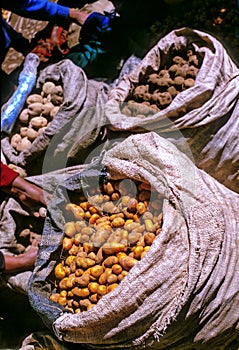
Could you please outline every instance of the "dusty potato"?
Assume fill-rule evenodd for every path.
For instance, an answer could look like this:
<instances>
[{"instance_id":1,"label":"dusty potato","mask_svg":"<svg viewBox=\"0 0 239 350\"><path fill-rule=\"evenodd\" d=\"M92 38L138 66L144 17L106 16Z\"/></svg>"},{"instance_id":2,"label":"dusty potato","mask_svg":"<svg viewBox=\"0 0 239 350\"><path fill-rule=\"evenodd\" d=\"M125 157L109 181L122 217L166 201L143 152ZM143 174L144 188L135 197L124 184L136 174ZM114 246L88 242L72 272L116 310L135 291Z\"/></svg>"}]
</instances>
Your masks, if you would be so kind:
<instances>
[{"instance_id":1,"label":"dusty potato","mask_svg":"<svg viewBox=\"0 0 239 350\"><path fill-rule=\"evenodd\" d=\"M26 137L27 135L28 127L21 127L20 129L20 133L21 137Z\"/></svg>"},{"instance_id":2,"label":"dusty potato","mask_svg":"<svg viewBox=\"0 0 239 350\"><path fill-rule=\"evenodd\" d=\"M20 112L19 121L23 124L28 124L29 120L29 112L28 108L24 108L26 109L23 109L21 113Z\"/></svg>"},{"instance_id":3,"label":"dusty potato","mask_svg":"<svg viewBox=\"0 0 239 350\"><path fill-rule=\"evenodd\" d=\"M14 134L11 138L10 145L11 143L11 146L15 148L16 150L17 148L17 146L20 142L21 144L22 138L20 134Z\"/></svg>"},{"instance_id":4,"label":"dusty potato","mask_svg":"<svg viewBox=\"0 0 239 350\"><path fill-rule=\"evenodd\" d=\"M30 147L31 143L31 141L26 137L24 137L17 145L16 147L17 151L21 152Z\"/></svg>"},{"instance_id":5,"label":"dusty potato","mask_svg":"<svg viewBox=\"0 0 239 350\"><path fill-rule=\"evenodd\" d=\"M43 103L43 97L39 94L32 94L28 96L26 100L26 103L29 105L36 102Z\"/></svg>"},{"instance_id":6,"label":"dusty potato","mask_svg":"<svg viewBox=\"0 0 239 350\"><path fill-rule=\"evenodd\" d=\"M42 115L46 116L50 116L52 109L53 111L54 105L50 102L46 102L48 103L43 104L42 109Z\"/></svg>"},{"instance_id":7,"label":"dusty potato","mask_svg":"<svg viewBox=\"0 0 239 350\"><path fill-rule=\"evenodd\" d=\"M43 104L39 102L36 102L29 104L28 108L28 112L31 117L39 116L42 112L43 108Z\"/></svg>"},{"instance_id":8,"label":"dusty potato","mask_svg":"<svg viewBox=\"0 0 239 350\"><path fill-rule=\"evenodd\" d=\"M35 117L31 119L30 124L30 126L34 128L39 129L46 126L48 123L47 119L41 116L37 117Z\"/></svg>"},{"instance_id":9,"label":"dusty potato","mask_svg":"<svg viewBox=\"0 0 239 350\"><path fill-rule=\"evenodd\" d=\"M46 95L53 94L55 91L55 87L56 87L54 83L50 81L46 82L45 82L42 87L42 90L43 96L48 96Z\"/></svg>"},{"instance_id":10,"label":"dusty potato","mask_svg":"<svg viewBox=\"0 0 239 350\"><path fill-rule=\"evenodd\" d=\"M26 134L27 138L31 141L34 141L38 136L38 132L32 128L27 128L27 130Z\"/></svg>"}]
</instances>

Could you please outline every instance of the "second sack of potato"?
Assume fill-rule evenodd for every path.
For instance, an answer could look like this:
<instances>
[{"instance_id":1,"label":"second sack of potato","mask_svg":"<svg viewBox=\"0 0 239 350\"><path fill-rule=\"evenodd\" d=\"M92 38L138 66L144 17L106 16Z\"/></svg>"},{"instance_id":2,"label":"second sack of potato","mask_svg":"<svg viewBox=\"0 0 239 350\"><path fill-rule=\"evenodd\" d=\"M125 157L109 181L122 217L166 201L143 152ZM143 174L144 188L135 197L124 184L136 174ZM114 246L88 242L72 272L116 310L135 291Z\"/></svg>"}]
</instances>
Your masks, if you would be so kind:
<instances>
[{"instance_id":1,"label":"second sack of potato","mask_svg":"<svg viewBox=\"0 0 239 350\"><path fill-rule=\"evenodd\" d=\"M109 100L106 105L106 113L110 126L115 132L122 131L129 131L133 133L152 130L164 137L170 138L180 150L184 152L185 142L189 146L197 166L204 170L229 188L237 192L239 191L238 163L239 155L238 124L239 104L238 100L239 94L239 70L222 44L215 38L207 33L187 28L183 28L174 30L162 38L158 42L146 55L138 66L129 74L125 75L115 88L110 93Z\"/></svg>"}]
</instances>

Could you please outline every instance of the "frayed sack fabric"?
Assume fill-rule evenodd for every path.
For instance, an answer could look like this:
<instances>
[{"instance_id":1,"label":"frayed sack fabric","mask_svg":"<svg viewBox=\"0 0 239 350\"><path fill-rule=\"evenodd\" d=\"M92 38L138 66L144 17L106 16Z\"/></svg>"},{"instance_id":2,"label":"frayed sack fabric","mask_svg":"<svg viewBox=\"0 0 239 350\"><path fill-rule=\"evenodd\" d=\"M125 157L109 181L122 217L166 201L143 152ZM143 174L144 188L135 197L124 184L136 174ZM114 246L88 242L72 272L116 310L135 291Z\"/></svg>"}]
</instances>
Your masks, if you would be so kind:
<instances>
[{"instance_id":1,"label":"frayed sack fabric","mask_svg":"<svg viewBox=\"0 0 239 350\"><path fill-rule=\"evenodd\" d=\"M28 291L31 304L56 336L69 349L74 348L74 343L83 344L84 348L101 349L171 349L175 350L196 349L230 349L230 345L239 335L239 285L238 280L239 260L238 231L239 195L225 187L205 172L197 168L186 155L181 152L171 143L154 132L131 136L111 149L77 175L76 174L56 189L46 221L36 265L29 283ZM163 223L162 230L143 259L136 264L115 290L106 295L89 311L76 314L69 313L61 306L49 300L51 288L48 278L57 263L64 233L64 218L60 207L66 203L65 190L78 191L85 184L88 177L98 176L106 166L109 179L118 180L129 178L149 183L163 199Z\"/></svg>"},{"instance_id":2,"label":"frayed sack fabric","mask_svg":"<svg viewBox=\"0 0 239 350\"><path fill-rule=\"evenodd\" d=\"M19 203L12 198L2 201L0 208L1 219L0 230L0 250L4 253L10 255L14 255L20 248L15 235L16 229L17 228L16 217L21 217L23 221L29 214L21 207ZM4 285L7 288L13 289L25 294L27 293L27 287L30 276L32 271L26 271L21 273L17 272L16 273L4 274L0 276L0 284L2 289Z\"/></svg>"},{"instance_id":3,"label":"frayed sack fabric","mask_svg":"<svg viewBox=\"0 0 239 350\"><path fill-rule=\"evenodd\" d=\"M110 128L115 131L129 130L133 133L141 131L154 131L165 137L170 137L169 133L179 130L190 146L196 165L210 174L229 188L237 192L239 191L239 178L238 174L239 164L239 123L238 119L239 111L239 70L221 43L212 36L203 32L186 28L182 28L173 31L161 39L148 53L131 73L124 76L117 86L111 90L105 111ZM193 47L196 53L203 58L202 63L196 78L194 86L179 93L173 100L168 107L150 116L133 117L124 115L121 111L120 105L129 99L134 88L141 84L145 77L162 69L170 63L172 58L172 52L176 52L189 47ZM174 143L180 147L180 140L175 139Z\"/></svg>"},{"instance_id":4,"label":"frayed sack fabric","mask_svg":"<svg viewBox=\"0 0 239 350\"><path fill-rule=\"evenodd\" d=\"M52 81L57 84L62 84L64 93L64 102L60 109L50 124L41 135L37 137L29 148L17 154L10 142L9 137L5 137L1 142L3 152L9 163L12 163L28 169L28 175L33 175L40 174L43 156L45 164L49 159L49 171L66 167L66 162L62 165L62 159L68 160L77 156L80 150L86 148L96 140L101 130L101 126L105 124L101 120L103 117L102 109L108 97L108 92L109 88L107 84L98 81L88 80L83 70L69 60L63 60L44 69L40 74L38 78L36 87L39 88L47 81ZM38 161L39 172L29 173L29 168L34 164L35 169ZM51 143L51 149L47 149ZM46 149L48 151L46 156Z\"/></svg>"}]
</instances>

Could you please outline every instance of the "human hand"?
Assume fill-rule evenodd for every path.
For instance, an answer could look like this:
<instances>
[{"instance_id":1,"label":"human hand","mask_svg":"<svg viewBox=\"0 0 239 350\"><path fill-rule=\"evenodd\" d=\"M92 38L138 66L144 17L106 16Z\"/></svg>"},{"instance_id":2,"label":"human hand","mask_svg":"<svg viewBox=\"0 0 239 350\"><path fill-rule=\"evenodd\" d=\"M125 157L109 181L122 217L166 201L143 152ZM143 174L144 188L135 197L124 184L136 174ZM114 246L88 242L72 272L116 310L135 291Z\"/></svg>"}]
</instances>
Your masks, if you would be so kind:
<instances>
[{"instance_id":1,"label":"human hand","mask_svg":"<svg viewBox=\"0 0 239 350\"><path fill-rule=\"evenodd\" d=\"M36 260L38 250L37 245L35 242L32 245L27 248L24 254L22 254L15 256L11 256L4 254L5 267L4 271L8 273L15 272L20 272L28 270L33 268Z\"/></svg>"},{"instance_id":2,"label":"human hand","mask_svg":"<svg viewBox=\"0 0 239 350\"><path fill-rule=\"evenodd\" d=\"M79 11L81 10L71 8L69 12L69 17L71 21L76 23L82 26L90 14L85 12Z\"/></svg>"},{"instance_id":3,"label":"human hand","mask_svg":"<svg viewBox=\"0 0 239 350\"><path fill-rule=\"evenodd\" d=\"M33 184L32 184L19 176L11 183L10 193L17 197L20 201L32 211L35 217L43 216L45 215L41 215L42 210L38 211L42 206L46 207L47 203L50 199L51 198L50 194L46 192L41 188Z\"/></svg>"},{"instance_id":4,"label":"human hand","mask_svg":"<svg viewBox=\"0 0 239 350\"><path fill-rule=\"evenodd\" d=\"M19 256L22 260L22 264L26 269L31 268L34 266L36 259L38 251L38 247L36 245L32 245L28 247L27 246L25 253L20 256Z\"/></svg>"}]
</instances>

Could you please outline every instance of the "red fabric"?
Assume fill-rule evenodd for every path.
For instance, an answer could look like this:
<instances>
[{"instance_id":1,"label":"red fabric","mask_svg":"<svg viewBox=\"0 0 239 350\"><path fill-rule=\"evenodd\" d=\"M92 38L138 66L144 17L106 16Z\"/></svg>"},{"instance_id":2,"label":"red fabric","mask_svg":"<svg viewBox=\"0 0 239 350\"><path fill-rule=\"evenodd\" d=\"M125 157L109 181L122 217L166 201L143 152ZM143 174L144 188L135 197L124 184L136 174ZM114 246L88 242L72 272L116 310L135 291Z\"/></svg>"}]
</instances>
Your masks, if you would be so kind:
<instances>
[{"instance_id":1,"label":"red fabric","mask_svg":"<svg viewBox=\"0 0 239 350\"><path fill-rule=\"evenodd\" d=\"M46 62L55 55L65 55L69 52L69 48L67 44L67 32L63 27L57 26L53 26L53 28L51 32L50 38L42 39L38 40L37 46L30 52L37 54L42 62Z\"/></svg>"},{"instance_id":2,"label":"red fabric","mask_svg":"<svg viewBox=\"0 0 239 350\"><path fill-rule=\"evenodd\" d=\"M17 176L19 176L19 173L11 169L1 161L1 168L0 185L2 187L6 187L10 185Z\"/></svg>"}]
</instances>

